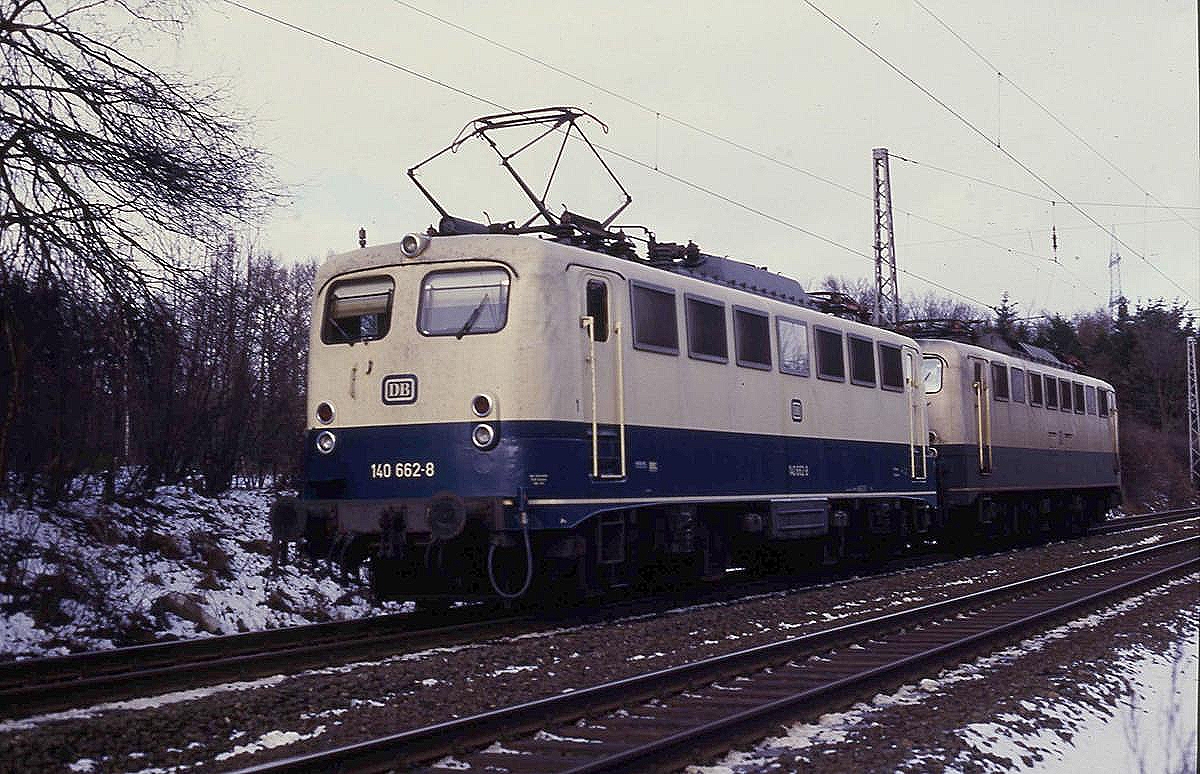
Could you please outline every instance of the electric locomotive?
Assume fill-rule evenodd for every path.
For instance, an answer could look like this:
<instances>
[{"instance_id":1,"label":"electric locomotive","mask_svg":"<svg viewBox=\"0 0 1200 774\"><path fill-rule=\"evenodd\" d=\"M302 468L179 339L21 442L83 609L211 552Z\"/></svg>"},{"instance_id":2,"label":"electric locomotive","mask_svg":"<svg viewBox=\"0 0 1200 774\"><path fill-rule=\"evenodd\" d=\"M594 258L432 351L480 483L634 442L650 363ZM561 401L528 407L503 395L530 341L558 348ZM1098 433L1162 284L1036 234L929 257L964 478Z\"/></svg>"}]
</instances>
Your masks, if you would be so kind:
<instances>
[{"instance_id":1,"label":"electric locomotive","mask_svg":"<svg viewBox=\"0 0 1200 774\"><path fill-rule=\"evenodd\" d=\"M518 596L531 588L589 593L636 582L647 575L718 578L734 562L751 561L769 547L798 547L812 561L834 561L847 550L877 550L929 529L935 501L918 346L910 337L818 312L797 282L760 268L648 237L640 255L625 230L572 214L553 215L534 197L544 225L478 224L443 213L437 229L329 259L316 276L310 356L304 487L300 498L276 515L277 540L302 539L308 550L355 570L365 563L378 596ZM487 117L475 123L476 134L545 120L569 133L585 113L567 108Z\"/></svg>"},{"instance_id":2,"label":"electric locomotive","mask_svg":"<svg viewBox=\"0 0 1200 774\"><path fill-rule=\"evenodd\" d=\"M939 502L947 530L960 538L1080 533L1121 501L1116 396L1110 383L1072 371L1047 350L1019 343L1012 344L994 335L975 344L969 341L920 337L932 443L939 454Z\"/></svg>"},{"instance_id":3,"label":"electric locomotive","mask_svg":"<svg viewBox=\"0 0 1200 774\"><path fill-rule=\"evenodd\" d=\"M271 518L277 548L297 541L313 557L331 559L351 573L366 568L379 598L581 596L645 581L720 578L729 567L778 562L795 569L855 555L876 556L931 538L1006 539L1078 531L1116 502L1119 490L1115 396L1109 384L1068 371L1047 352L1011 351L866 325L848 306L807 294L796 281L754 266L612 224L630 199L578 126L589 115L575 108L551 108L478 118L446 148L408 172L441 216L436 228L330 258L316 275L309 359L305 478L299 498L278 501ZM528 220L483 224L453 216L417 179L421 166L480 137L494 150L536 210ZM516 169L516 157L554 135L583 144L625 197L603 220L550 211ZM520 127L541 133L509 153L493 136Z\"/></svg>"}]
</instances>

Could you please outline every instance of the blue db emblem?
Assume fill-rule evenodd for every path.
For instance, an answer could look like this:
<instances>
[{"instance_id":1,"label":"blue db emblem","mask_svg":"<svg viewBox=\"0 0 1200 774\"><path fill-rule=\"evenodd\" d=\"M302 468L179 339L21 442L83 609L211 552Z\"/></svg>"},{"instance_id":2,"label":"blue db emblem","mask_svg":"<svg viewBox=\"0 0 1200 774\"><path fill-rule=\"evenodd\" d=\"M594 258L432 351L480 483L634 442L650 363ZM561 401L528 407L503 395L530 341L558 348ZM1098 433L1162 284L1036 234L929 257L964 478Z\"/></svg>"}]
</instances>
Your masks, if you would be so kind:
<instances>
[{"instance_id":1,"label":"blue db emblem","mask_svg":"<svg viewBox=\"0 0 1200 774\"><path fill-rule=\"evenodd\" d=\"M412 374L403 374L399 375L390 375L383 378L382 383L382 402L387 405L401 405L412 404L417 401L418 383L416 375Z\"/></svg>"}]
</instances>

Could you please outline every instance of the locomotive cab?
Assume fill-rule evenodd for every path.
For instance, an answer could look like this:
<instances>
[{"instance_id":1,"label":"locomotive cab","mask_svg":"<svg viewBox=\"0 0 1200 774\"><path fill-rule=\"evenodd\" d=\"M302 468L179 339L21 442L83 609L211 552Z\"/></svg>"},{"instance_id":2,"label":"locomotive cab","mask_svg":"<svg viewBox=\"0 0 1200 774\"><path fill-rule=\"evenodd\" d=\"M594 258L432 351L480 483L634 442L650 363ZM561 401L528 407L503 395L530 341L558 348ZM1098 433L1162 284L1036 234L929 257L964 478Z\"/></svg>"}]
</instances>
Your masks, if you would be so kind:
<instances>
[{"instance_id":1,"label":"locomotive cab","mask_svg":"<svg viewBox=\"0 0 1200 774\"><path fill-rule=\"evenodd\" d=\"M401 243L362 249L330 260L317 275L310 346L305 481L295 520L311 554L329 556L351 569L371 557L375 576L391 583L462 593L483 592L489 539L519 525L525 482L518 477L540 465L527 457L529 449L546 445L521 443L522 436L548 435L546 421L563 403L576 408L582 396L559 387L570 382L562 362L536 343L555 336L547 327L579 326L578 316L555 320L545 311L561 307L563 278L540 260L540 239L481 236L427 238L414 236Z\"/></svg>"}]
</instances>

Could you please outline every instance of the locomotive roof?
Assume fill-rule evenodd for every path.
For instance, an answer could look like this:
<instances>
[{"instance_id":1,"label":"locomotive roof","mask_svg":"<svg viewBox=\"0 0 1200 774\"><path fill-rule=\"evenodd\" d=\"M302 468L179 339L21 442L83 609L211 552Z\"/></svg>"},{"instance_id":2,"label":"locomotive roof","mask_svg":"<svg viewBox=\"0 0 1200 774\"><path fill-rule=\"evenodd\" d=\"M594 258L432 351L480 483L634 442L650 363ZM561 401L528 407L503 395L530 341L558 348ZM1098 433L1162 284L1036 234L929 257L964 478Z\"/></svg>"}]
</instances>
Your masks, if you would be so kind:
<instances>
[{"instance_id":1,"label":"locomotive roof","mask_svg":"<svg viewBox=\"0 0 1200 774\"><path fill-rule=\"evenodd\" d=\"M705 254L694 251L685 260L646 260L616 256L607 251L590 249L587 245L574 244L569 240L539 238L527 235L483 233L455 235L482 238L514 240L516 244L528 245L534 239L539 243L561 244L605 255L627 259L637 264L670 272L733 288L764 297L804 306L813 306L799 281L757 266L725 257ZM329 257L319 268L317 278L318 288L334 275L398 262L400 243L394 242L367 247ZM430 235L431 240L449 238L445 235Z\"/></svg>"},{"instance_id":2,"label":"locomotive roof","mask_svg":"<svg viewBox=\"0 0 1200 774\"><path fill-rule=\"evenodd\" d=\"M947 345L971 355L995 361L997 355L1003 356L1007 359L1016 362L1010 364L1028 367L1040 365L1039 371L1047 373L1058 371L1060 378L1069 378L1112 389L1112 385L1102 379L1079 372L1056 358L1053 363L1041 360L1034 360L1017 351L1004 351L984 346L977 342L973 343L955 339L941 338L922 338L917 340L924 348L930 344L938 344Z\"/></svg>"}]
</instances>

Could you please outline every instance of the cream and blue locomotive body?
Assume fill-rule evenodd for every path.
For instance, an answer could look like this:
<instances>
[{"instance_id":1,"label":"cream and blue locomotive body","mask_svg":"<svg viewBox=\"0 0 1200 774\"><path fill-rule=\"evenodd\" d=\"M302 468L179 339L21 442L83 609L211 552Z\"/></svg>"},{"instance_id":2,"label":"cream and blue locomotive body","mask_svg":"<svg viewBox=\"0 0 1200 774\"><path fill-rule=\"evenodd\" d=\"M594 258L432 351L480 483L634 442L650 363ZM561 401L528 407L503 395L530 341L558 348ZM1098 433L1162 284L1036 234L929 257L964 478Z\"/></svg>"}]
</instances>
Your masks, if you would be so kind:
<instances>
[{"instance_id":1,"label":"cream and blue locomotive body","mask_svg":"<svg viewBox=\"0 0 1200 774\"><path fill-rule=\"evenodd\" d=\"M379 594L514 593L541 579L565 579L589 592L629 581L649 565L667 560L707 576L718 575L737 557L773 544L822 546L818 556L841 553L848 539L901 536L928 529L936 500L917 343L903 335L814 311L796 282L714 255L655 265L549 239L500 233L456 236L409 236L399 243L361 249L327 261L317 274L310 350L305 480L295 514L310 551L334 557L351 567L367 562Z\"/></svg>"},{"instance_id":2,"label":"cream and blue locomotive body","mask_svg":"<svg viewBox=\"0 0 1200 774\"><path fill-rule=\"evenodd\" d=\"M950 526L974 529L993 524L1003 532L1079 531L1121 500L1116 396L1110 383L1070 370L1049 352L1020 344L1021 356L954 340L921 339L930 428L938 455L940 505Z\"/></svg>"}]
</instances>

